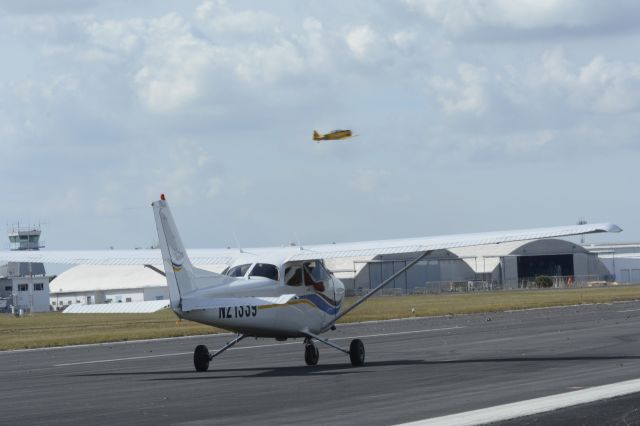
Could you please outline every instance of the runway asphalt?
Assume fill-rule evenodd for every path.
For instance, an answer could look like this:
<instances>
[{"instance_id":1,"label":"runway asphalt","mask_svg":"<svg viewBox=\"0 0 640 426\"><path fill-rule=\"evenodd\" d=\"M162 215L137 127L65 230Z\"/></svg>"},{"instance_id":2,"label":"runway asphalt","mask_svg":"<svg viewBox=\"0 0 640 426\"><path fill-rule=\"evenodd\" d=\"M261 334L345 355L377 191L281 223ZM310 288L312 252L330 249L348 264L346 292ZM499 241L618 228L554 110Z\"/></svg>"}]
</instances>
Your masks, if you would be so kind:
<instances>
[{"instance_id":1,"label":"runway asphalt","mask_svg":"<svg viewBox=\"0 0 640 426\"><path fill-rule=\"evenodd\" d=\"M346 347L353 336L363 339L366 349L366 365L352 368L346 355L320 344L320 363L314 367L305 366L302 340L283 342L247 339L212 361L208 373L195 373L192 364L192 350L201 342L213 349L222 345L230 336L212 336L0 353L0 424L302 424L348 424L387 425L443 416L633 379L640 378L640 302L621 303L486 314L414 319L339 326L337 330L326 335ZM628 419L640 421L638 394L506 422L505 424L567 424L567 420L605 412L605 420L623 410Z\"/></svg>"}]
</instances>

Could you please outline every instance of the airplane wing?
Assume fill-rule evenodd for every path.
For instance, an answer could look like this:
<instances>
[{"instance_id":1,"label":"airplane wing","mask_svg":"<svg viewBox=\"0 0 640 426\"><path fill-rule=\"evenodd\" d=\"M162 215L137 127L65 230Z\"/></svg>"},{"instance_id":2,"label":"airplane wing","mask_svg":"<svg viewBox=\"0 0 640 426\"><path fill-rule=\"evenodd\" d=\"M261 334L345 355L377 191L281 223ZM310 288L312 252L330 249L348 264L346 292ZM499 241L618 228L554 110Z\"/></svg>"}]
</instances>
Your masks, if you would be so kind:
<instances>
[{"instance_id":1,"label":"airplane wing","mask_svg":"<svg viewBox=\"0 0 640 426\"><path fill-rule=\"evenodd\" d=\"M527 240L607 232L621 232L622 228L610 223L577 225L493 232L451 235L435 237L413 238L352 243L346 243L306 246L297 253L292 255L288 260L309 260L321 258L326 259L332 258L366 256L420 252L469 246L506 243L514 241Z\"/></svg>"},{"instance_id":2,"label":"airplane wing","mask_svg":"<svg viewBox=\"0 0 640 426\"><path fill-rule=\"evenodd\" d=\"M216 265L229 264L239 257L253 254L260 255L277 256L290 261L366 256L419 252L468 246L505 243L513 241L560 237L585 234L609 232L620 232L622 228L610 223L574 225L567 226L442 236L359 242L303 246L250 248L242 250L232 249L189 249L188 255L194 265ZM42 251L0 251L0 261L42 263L100 265L162 265L160 250L48 251Z\"/></svg>"}]
</instances>

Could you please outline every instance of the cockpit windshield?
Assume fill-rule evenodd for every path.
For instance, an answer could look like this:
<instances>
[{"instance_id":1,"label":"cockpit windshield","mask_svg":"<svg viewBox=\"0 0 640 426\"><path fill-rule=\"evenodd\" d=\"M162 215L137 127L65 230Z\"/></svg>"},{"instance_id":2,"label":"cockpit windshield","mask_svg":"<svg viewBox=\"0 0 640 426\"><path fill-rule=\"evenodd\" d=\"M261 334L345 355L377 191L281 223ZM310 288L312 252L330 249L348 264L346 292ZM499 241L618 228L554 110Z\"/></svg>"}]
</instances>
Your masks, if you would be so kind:
<instances>
[{"instance_id":1,"label":"cockpit windshield","mask_svg":"<svg viewBox=\"0 0 640 426\"><path fill-rule=\"evenodd\" d=\"M249 277L258 276L268 278L277 281L278 279L278 269L275 265L263 263L256 263L251 272Z\"/></svg>"},{"instance_id":2,"label":"cockpit windshield","mask_svg":"<svg viewBox=\"0 0 640 426\"><path fill-rule=\"evenodd\" d=\"M226 275L232 277L242 277L244 276L251 265L252 264L241 264L243 265L239 265L232 267L226 271Z\"/></svg>"}]
</instances>

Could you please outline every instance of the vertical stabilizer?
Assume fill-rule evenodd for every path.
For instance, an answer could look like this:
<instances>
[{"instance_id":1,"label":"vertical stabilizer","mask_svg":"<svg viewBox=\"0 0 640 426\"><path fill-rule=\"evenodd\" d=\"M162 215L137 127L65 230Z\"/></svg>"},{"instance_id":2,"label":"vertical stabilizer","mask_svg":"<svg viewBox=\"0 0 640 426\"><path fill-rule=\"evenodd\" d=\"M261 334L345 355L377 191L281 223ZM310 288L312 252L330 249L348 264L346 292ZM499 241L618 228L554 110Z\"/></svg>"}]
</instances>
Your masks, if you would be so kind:
<instances>
[{"instance_id":1,"label":"vertical stabilizer","mask_svg":"<svg viewBox=\"0 0 640 426\"><path fill-rule=\"evenodd\" d=\"M160 200L152 203L158 235L160 248L162 255L164 268L168 285L172 310L180 310L180 302L183 297L195 289L195 279L194 268L189 259L176 227L171 211L163 193Z\"/></svg>"}]
</instances>

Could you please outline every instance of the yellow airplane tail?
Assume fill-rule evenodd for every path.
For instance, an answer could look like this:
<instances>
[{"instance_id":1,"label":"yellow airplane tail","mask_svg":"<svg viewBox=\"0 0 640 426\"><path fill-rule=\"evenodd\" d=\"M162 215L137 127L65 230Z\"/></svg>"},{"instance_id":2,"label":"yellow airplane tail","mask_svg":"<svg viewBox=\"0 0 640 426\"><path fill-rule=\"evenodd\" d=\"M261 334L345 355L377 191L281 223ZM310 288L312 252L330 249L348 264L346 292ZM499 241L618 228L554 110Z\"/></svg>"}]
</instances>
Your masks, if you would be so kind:
<instances>
[{"instance_id":1,"label":"yellow airplane tail","mask_svg":"<svg viewBox=\"0 0 640 426\"><path fill-rule=\"evenodd\" d=\"M313 140L318 141L322 140L321 139L321 136L315 129L313 132Z\"/></svg>"}]
</instances>

